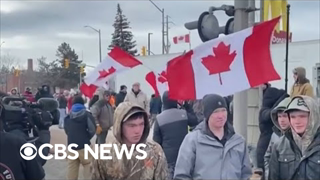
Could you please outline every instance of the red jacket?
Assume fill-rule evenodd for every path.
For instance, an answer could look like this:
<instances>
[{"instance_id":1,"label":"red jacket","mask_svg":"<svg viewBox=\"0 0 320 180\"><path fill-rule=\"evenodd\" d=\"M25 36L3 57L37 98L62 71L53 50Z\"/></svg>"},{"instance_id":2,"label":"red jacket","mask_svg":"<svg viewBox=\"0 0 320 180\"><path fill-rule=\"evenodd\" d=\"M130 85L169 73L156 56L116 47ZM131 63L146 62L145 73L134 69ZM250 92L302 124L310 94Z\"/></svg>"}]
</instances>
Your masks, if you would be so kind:
<instances>
[{"instance_id":1,"label":"red jacket","mask_svg":"<svg viewBox=\"0 0 320 180\"><path fill-rule=\"evenodd\" d=\"M72 107L72 97L69 97L67 101L67 104L68 112L70 112Z\"/></svg>"},{"instance_id":2,"label":"red jacket","mask_svg":"<svg viewBox=\"0 0 320 180\"><path fill-rule=\"evenodd\" d=\"M27 100L27 101L32 102L36 102L35 99L35 98L32 94L31 92L25 91L23 95Z\"/></svg>"}]
</instances>

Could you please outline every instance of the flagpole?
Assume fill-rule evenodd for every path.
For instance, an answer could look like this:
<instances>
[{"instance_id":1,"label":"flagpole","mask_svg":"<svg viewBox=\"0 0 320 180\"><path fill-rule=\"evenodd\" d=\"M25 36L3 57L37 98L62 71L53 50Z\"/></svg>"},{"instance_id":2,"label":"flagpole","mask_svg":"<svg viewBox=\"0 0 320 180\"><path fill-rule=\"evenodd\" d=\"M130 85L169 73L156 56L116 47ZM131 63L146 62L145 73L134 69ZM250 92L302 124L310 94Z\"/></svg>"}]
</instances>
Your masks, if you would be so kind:
<instances>
[{"instance_id":1,"label":"flagpole","mask_svg":"<svg viewBox=\"0 0 320 180\"><path fill-rule=\"evenodd\" d=\"M289 23L290 8L290 4L288 4L287 7L287 23L286 21L287 26L286 39L286 52L285 67L285 92L287 92L288 86L288 61L289 45L289 32L290 34L289 30L290 32Z\"/></svg>"},{"instance_id":2,"label":"flagpole","mask_svg":"<svg viewBox=\"0 0 320 180\"><path fill-rule=\"evenodd\" d=\"M191 39L190 30L189 33L189 50L191 50Z\"/></svg>"}]
</instances>

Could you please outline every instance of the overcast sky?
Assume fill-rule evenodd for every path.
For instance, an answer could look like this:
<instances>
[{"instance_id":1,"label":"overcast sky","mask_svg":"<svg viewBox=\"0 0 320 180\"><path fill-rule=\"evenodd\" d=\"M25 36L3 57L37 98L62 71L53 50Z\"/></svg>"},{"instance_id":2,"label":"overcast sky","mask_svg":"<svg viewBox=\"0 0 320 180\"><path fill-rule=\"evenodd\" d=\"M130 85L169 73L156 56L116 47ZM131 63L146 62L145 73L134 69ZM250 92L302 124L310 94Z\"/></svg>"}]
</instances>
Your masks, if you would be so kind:
<instances>
[{"instance_id":1,"label":"overcast sky","mask_svg":"<svg viewBox=\"0 0 320 180\"><path fill-rule=\"evenodd\" d=\"M46 57L50 61L55 60L57 47L63 42L69 43L76 51L81 59L83 54L84 62L95 66L99 61L98 40L98 34L92 30L84 27L85 25L89 25L97 29L101 29L102 35L102 58L108 53L107 47L110 43L111 38L111 34L114 30L112 26L116 13L116 4L120 3L123 12L130 21L134 38L137 42L137 48L140 54L140 48L147 45L147 34L150 32L154 34L151 37L151 51L157 54L161 54L161 13L148 1L111 1L107 0L95 1L59 1L53 0L39 1L9 1L1 0L1 6L0 24L1 30L0 39L0 43L5 41L1 48L1 54L9 54L20 60L22 66L26 67L28 57L36 59L42 56ZM219 6L223 4L233 5L234 1L217 1L213 0L201 1L154 1L159 7L165 9L165 14L171 16L170 21L175 23L170 25L169 35L171 43L173 37L179 35L187 34L189 32L184 27L185 22L196 20L202 12L207 11L210 6ZM293 41L300 41L316 39L320 38L319 10L320 8L319 0L289 0L291 7L291 30L293 33ZM188 44L184 44L174 45L173 43L169 53L181 52L189 48ZM191 43L193 47L201 43L196 30L191 31ZM225 24L228 18L223 12L216 12L221 27ZM256 21L259 21L260 12L256 12ZM256 6L259 7L260 1L256 1Z\"/></svg>"}]
</instances>

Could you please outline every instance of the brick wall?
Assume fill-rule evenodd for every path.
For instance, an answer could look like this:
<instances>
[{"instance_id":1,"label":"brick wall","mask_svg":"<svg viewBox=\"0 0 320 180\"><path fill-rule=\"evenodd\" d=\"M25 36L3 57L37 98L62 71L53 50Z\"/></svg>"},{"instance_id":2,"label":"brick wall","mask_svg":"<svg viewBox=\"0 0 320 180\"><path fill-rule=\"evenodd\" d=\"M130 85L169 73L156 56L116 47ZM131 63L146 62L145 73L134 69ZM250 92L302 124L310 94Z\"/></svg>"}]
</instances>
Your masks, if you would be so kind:
<instances>
[{"instance_id":1,"label":"brick wall","mask_svg":"<svg viewBox=\"0 0 320 180\"><path fill-rule=\"evenodd\" d=\"M17 88L20 93L22 93L24 92L26 87L31 87L33 93L36 93L38 85L36 81L37 71L36 73L33 69L33 61L32 59L28 59L27 62L28 65L28 69L26 70L21 71L20 75L19 76L15 76L13 73L3 74L2 74L0 78L2 79L0 86L0 90L4 92L10 92L12 88Z\"/></svg>"}]
</instances>

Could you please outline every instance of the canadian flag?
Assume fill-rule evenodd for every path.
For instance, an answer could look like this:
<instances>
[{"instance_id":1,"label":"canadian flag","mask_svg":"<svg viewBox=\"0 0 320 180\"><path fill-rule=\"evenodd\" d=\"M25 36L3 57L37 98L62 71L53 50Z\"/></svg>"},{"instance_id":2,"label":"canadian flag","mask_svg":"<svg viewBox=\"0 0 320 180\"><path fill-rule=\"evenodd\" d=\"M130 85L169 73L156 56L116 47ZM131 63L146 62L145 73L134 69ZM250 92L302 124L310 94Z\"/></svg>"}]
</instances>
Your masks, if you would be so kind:
<instances>
[{"instance_id":1,"label":"canadian flag","mask_svg":"<svg viewBox=\"0 0 320 180\"><path fill-rule=\"evenodd\" d=\"M174 44L183 43L190 43L190 35L188 34L180 36L178 36L174 37L173 40Z\"/></svg>"},{"instance_id":2,"label":"canadian flag","mask_svg":"<svg viewBox=\"0 0 320 180\"><path fill-rule=\"evenodd\" d=\"M142 64L142 63L118 47L114 47L108 54L107 56L103 61L103 62L98 65L84 80L84 82L80 87L81 92L86 96L91 98L98 87L107 87L106 83L109 79L117 74L121 73Z\"/></svg>"},{"instance_id":3,"label":"canadian flag","mask_svg":"<svg viewBox=\"0 0 320 180\"><path fill-rule=\"evenodd\" d=\"M183 55L179 56L168 62L167 69L167 77L169 89L169 95L171 99L182 100L202 99L207 94L215 93L222 96L226 96L260 85L269 81L281 79L279 75L274 68L271 57L270 48L271 40L273 31L280 18L279 17L260 24L229 35L221 38L208 41Z\"/></svg>"},{"instance_id":4,"label":"canadian flag","mask_svg":"<svg viewBox=\"0 0 320 180\"><path fill-rule=\"evenodd\" d=\"M145 79L154 90L156 97L161 96L162 96L164 92L168 90L168 84L166 76L166 68L162 68L162 69L151 71L147 74L146 75Z\"/></svg>"}]
</instances>

